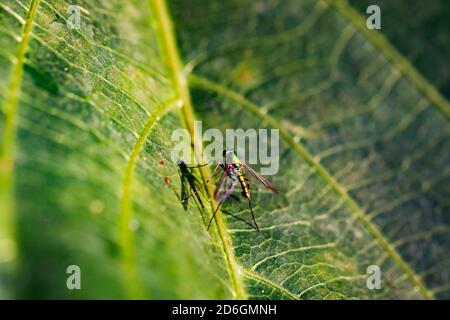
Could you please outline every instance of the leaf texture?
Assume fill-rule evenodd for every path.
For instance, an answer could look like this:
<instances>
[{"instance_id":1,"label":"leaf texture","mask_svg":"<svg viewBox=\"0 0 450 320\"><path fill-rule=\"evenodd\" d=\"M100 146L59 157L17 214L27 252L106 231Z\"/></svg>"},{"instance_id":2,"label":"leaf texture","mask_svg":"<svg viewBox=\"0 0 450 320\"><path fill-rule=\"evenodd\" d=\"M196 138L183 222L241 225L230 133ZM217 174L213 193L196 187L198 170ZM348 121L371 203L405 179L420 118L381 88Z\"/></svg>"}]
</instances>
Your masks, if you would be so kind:
<instances>
[{"instance_id":1,"label":"leaf texture","mask_svg":"<svg viewBox=\"0 0 450 320\"><path fill-rule=\"evenodd\" d=\"M161 1L76 1L82 12L80 29L68 29L68 2L57 0L7 0L0 3L0 22L1 172L0 279L0 296L32 298L164 298L213 299L240 298L267 299L398 299L449 298L449 118L449 103L378 33L364 30L365 22L345 1L246 0L212 1L187 0ZM180 182L176 164L169 161L172 148L171 133L178 128L192 129L194 115L207 128L276 128L280 130L280 172L269 178L281 192L277 197L259 185L251 186L260 233L238 220L220 214L209 234L195 205L185 212L179 200ZM75 264L82 269L82 291L66 289L67 266ZM366 284L369 265L379 265L382 272L381 290L369 290ZM223 208L247 220L251 216L244 201L229 200ZM205 181L210 172L202 167L201 175ZM211 199L211 189L202 196Z\"/></svg>"}]
</instances>

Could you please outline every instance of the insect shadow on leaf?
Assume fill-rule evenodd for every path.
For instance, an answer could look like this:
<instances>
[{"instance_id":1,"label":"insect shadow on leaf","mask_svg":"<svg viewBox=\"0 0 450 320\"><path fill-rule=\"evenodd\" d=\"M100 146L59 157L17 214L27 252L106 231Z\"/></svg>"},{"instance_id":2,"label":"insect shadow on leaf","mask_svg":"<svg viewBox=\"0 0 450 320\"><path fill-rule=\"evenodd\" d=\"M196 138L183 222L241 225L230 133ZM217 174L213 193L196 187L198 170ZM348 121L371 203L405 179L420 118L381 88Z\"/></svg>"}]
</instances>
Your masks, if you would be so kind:
<instances>
[{"instance_id":1,"label":"insect shadow on leaf","mask_svg":"<svg viewBox=\"0 0 450 320\"><path fill-rule=\"evenodd\" d=\"M180 199L183 206L184 210L188 210L188 203L190 198L193 199L202 217L203 223L205 224L204 216L203 211L205 207L201 198L199 191L203 186L199 179L194 175L192 169L207 165L208 164L193 167L189 167L181 160L177 163L179 168L180 174L180 182L181 188L180 195Z\"/></svg>"},{"instance_id":2,"label":"insect shadow on leaf","mask_svg":"<svg viewBox=\"0 0 450 320\"><path fill-rule=\"evenodd\" d=\"M179 168L181 181L180 200L182 204L184 209L187 210L190 198L194 199L194 201L198 209L201 214L204 224L206 225L204 218L203 211L205 208L202 200L199 191L209 183L212 179L208 179L205 184L202 184L198 178L193 174L193 169L205 166L211 164L208 163L196 166L188 166L181 160L177 163ZM234 218L245 223L254 229L256 227L244 219L234 214L224 210L221 211L221 212ZM229 197L239 201L239 197L232 195Z\"/></svg>"},{"instance_id":3,"label":"insect shadow on leaf","mask_svg":"<svg viewBox=\"0 0 450 320\"><path fill-rule=\"evenodd\" d=\"M206 181L203 185L193 173L193 169L205 166L210 164L210 162L196 166L187 166L182 160L178 161L178 166L180 171L181 183L180 199L185 210L187 210L189 198L193 198L195 203L201 214L204 224L205 222L203 212L205 207L202 200L199 192L206 184L210 182L212 178L221 172L218 168L222 168L222 174L219 179L215 188L214 197L218 204L207 226L208 231L210 226L223 202L231 197L235 197L233 193L235 186L239 183L241 187L241 195L247 199L249 208L252 215L253 224L240 217L227 211L222 210L223 213L243 222L255 229L259 232L259 228L256 221L250 194L250 181L247 179L246 172L248 172L256 179L272 192L278 194L278 190L270 183L266 179L261 176L244 162L239 159L235 150L223 150L223 163L218 162L212 174L212 177Z\"/></svg>"},{"instance_id":4,"label":"insect shadow on leaf","mask_svg":"<svg viewBox=\"0 0 450 320\"><path fill-rule=\"evenodd\" d=\"M224 210L222 205L221 210L221 212L234 218L235 219L245 223L253 229L256 229L255 226L243 218L235 214L234 214L227 210ZM237 196L233 194L231 195L230 195L229 199L232 200L239 202L240 202L240 198Z\"/></svg>"}]
</instances>

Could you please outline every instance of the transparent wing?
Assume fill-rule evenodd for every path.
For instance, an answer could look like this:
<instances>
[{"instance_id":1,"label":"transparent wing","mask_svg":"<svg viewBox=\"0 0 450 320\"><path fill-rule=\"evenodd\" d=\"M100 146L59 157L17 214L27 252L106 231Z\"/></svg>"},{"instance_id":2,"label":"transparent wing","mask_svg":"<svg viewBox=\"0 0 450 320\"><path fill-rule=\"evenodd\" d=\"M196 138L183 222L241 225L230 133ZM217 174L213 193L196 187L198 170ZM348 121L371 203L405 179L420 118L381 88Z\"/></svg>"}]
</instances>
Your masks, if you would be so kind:
<instances>
[{"instance_id":1,"label":"transparent wing","mask_svg":"<svg viewBox=\"0 0 450 320\"><path fill-rule=\"evenodd\" d=\"M216 186L214 193L214 199L217 200L218 198L219 193L223 190L224 186L223 187L225 180L226 176L225 172L222 172L222 174L219 179Z\"/></svg>"},{"instance_id":2,"label":"transparent wing","mask_svg":"<svg viewBox=\"0 0 450 320\"><path fill-rule=\"evenodd\" d=\"M271 183L261 176L249 166L246 163L242 162L241 163L242 165L246 171L247 171L254 177L263 184L263 185L274 193L276 194L280 193L278 191Z\"/></svg>"},{"instance_id":3,"label":"transparent wing","mask_svg":"<svg viewBox=\"0 0 450 320\"><path fill-rule=\"evenodd\" d=\"M231 179L225 172L223 172L219 180L216 188L214 193L214 197L216 201L221 202L227 199L232 193L236 185L237 179L235 180Z\"/></svg>"}]
</instances>

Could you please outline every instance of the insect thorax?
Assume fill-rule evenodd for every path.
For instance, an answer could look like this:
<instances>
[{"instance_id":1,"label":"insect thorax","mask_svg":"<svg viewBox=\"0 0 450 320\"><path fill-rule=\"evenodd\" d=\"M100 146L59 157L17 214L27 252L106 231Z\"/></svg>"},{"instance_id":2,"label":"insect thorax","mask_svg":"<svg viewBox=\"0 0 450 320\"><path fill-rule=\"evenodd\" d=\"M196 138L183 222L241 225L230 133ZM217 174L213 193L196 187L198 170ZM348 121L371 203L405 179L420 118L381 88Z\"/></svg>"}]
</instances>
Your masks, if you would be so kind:
<instances>
[{"instance_id":1,"label":"insect thorax","mask_svg":"<svg viewBox=\"0 0 450 320\"><path fill-rule=\"evenodd\" d=\"M227 164L240 165L240 161L235 151L228 151L225 156L225 163Z\"/></svg>"}]
</instances>

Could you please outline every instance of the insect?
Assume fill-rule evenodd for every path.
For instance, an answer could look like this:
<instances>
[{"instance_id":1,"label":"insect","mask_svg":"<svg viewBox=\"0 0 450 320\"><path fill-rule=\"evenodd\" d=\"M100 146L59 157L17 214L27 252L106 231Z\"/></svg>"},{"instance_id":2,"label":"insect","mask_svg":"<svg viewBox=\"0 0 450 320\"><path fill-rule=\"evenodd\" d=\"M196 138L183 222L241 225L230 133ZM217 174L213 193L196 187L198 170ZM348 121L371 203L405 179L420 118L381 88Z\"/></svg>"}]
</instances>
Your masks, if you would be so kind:
<instances>
[{"instance_id":1,"label":"insect","mask_svg":"<svg viewBox=\"0 0 450 320\"><path fill-rule=\"evenodd\" d=\"M250 193L250 183L246 176L246 172L248 172L255 178L271 191L276 194L278 194L278 190L264 178L257 173L244 162L240 160L235 150L223 150L223 163L218 163L213 172L213 176L218 173L216 171L220 166L223 170L222 174L219 179L214 193L214 197L219 203L212 217L209 222L208 226L208 230L218 210L222 204L232 193L236 185L239 183L242 190L241 195L248 200L249 208L251 212L254 226L258 232L259 228L256 222L253 210Z\"/></svg>"},{"instance_id":2,"label":"insect","mask_svg":"<svg viewBox=\"0 0 450 320\"><path fill-rule=\"evenodd\" d=\"M194 167L189 167L181 160L177 163L180 171L181 185L181 189L180 196L182 204L184 209L187 211L189 198L192 197L196 205L200 212L203 220L203 213L202 209L204 209L204 205L200 196L198 190L202 186L201 182L197 179L189 169ZM200 203L201 209L200 209L199 205Z\"/></svg>"}]
</instances>

